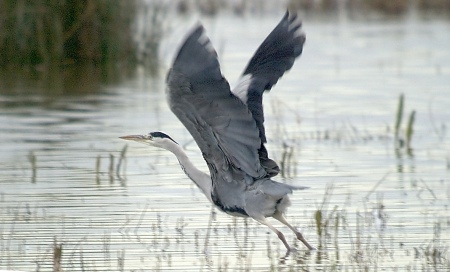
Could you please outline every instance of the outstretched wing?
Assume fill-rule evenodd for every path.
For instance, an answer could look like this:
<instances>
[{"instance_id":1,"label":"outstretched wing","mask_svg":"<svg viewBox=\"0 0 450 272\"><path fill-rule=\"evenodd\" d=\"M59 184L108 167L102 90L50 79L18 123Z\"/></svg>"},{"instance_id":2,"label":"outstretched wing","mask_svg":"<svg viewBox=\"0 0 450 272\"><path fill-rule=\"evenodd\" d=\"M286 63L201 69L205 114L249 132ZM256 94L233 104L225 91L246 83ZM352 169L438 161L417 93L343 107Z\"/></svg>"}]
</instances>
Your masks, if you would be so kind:
<instances>
[{"instance_id":1,"label":"outstretched wing","mask_svg":"<svg viewBox=\"0 0 450 272\"><path fill-rule=\"evenodd\" d=\"M239 82L232 92L246 104L256 122L261 140L261 146L259 150L259 154L261 162L266 169L276 175L279 171L275 163L269 159L264 144L266 140L264 124L264 115L263 111L262 98L264 91L271 89L283 75L287 71L293 66L295 59L301 55L306 36L300 32L301 23L297 18L297 14L289 14L288 10L280 22L268 36L259 47L248 64ZM268 169L275 167L272 171Z\"/></svg>"},{"instance_id":2,"label":"outstretched wing","mask_svg":"<svg viewBox=\"0 0 450 272\"><path fill-rule=\"evenodd\" d=\"M217 55L210 42L204 33L204 28L200 25L193 30L182 46L167 76L167 95L170 108L191 134L201 150L213 176L219 173L225 173L224 179L236 179L240 175L243 179L248 178L250 183L255 178L265 177L266 173L260 163L258 153L261 143L259 136L259 131L255 121L245 104L231 92L228 83L221 73Z\"/></svg>"}]
</instances>

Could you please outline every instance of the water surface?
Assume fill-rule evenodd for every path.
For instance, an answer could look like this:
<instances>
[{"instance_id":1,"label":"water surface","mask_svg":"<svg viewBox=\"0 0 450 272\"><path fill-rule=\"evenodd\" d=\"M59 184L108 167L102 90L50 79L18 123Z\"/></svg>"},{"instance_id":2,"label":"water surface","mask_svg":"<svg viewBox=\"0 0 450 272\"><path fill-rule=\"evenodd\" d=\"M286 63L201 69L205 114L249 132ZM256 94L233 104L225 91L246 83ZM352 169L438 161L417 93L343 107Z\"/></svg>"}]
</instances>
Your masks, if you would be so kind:
<instances>
[{"instance_id":1,"label":"water surface","mask_svg":"<svg viewBox=\"0 0 450 272\"><path fill-rule=\"evenodd\" d=\"M312 188L294 193L288 217L319 250L309 253L287 228L279 227L300 252L284 258L285 249L274 234L265 227L249 220L236 219L212 210L206 199L180 169L175 158L168 152L133 143L128 144L125 160L117 170L120 153L126 143L117 136L163 130L184 146L196 165L206 171L201 155L188 133L169 110L164 95L164 76L153 78L141 74L118 84L76 84L83 92L50 92L38 84L0 84L0 142L2 153L0 160L0 269L49 270L52 264L54 241L63 248L62 266L68 271L231 270L302 270L309 271L348 269L449 269L449 185L450 147L448 131L450 116L450 53L448 49L450 24L446 21L413 19L372 21L327 21L303 20L307 39L302 57L265 98L266 124L269 152L277 162L284 161L284 175L276 180ZM222 71L233 85L256 48L278 21L278 17L240 17L220 16L202 20L220 56ZM404 137L408 117L411 111L416 111L411 149L395 148L394 127L398 98L402 92L406 98L400 136ZM162 52L167 68L181 36L195 21L187 18L167 36ZM322 233L317 232L316 213L322 211ZM75 86L64 81L61 86Z\"/></svg>"}]
</instances>

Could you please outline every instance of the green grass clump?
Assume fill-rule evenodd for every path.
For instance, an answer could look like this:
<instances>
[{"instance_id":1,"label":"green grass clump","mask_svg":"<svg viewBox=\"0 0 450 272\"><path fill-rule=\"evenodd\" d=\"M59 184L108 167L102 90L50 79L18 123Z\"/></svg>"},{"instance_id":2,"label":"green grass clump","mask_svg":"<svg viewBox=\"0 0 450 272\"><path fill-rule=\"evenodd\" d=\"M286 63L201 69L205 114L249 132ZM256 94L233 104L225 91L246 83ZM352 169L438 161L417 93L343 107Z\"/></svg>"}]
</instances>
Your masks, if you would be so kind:
<instances>
[{"instance_id":1,"label":"green grass clump","mask_svg":"<svg viewBox=\"0 0 450 272\"><path fill-rule=\"evenodd\" d=\"M161 37L164 14L163 5L155 3L150 4L142 1L120 1L98 0L63 1L49 0L29 1L21 0L17 1L5 0L0 2L0 67L7 68L13 67L18 68L30 67L40 71L49 72L63 66L86 64L102 67L105 73L114 69L122 71L126 68L130 69L138 64L146 65L149 59L153 60L150 64L157 64L159 44ZM137 17L147 20L143 29L137 29ZM146 45L151 45L151 49L144 48L138 44L137 39L145 40ZM148 22L149 15L156 20ZM146 59L140 58L143 53Z\"/></svg>"}]
</instances>

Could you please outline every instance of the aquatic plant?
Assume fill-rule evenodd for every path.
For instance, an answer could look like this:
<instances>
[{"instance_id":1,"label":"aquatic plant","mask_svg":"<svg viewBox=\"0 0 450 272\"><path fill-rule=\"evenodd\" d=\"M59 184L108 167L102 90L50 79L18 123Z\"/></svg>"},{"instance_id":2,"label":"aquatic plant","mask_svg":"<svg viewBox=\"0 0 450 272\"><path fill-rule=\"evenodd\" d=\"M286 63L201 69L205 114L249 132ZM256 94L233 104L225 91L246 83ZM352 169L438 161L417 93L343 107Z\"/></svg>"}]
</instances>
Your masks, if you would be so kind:
<instances>
[{"instance_id":1,"label":"aquatic plant","mask_svg":"<svg viewBox=\"0 0 450 272\"><path fill-rule=\"evenodd\" d=\"M409 151L411 148L411 146L410 145L413 133L413 127L415 119L415 110L413 110L410 114L407 125L406 130L406 146Z\"/></svg>"},{"instance_id":2,"label":"aquatic plant","mask_svg":"<svg viewBox=\"0 0 450 272\"><path fill-rule=\"evenodd\" d=\"M119 159L116 168L116 175L119 180L124 180L126 179L122 177L120 173L121 168L122 164L126 159L126 153L129 145L125 144L120 153ZM124 171L123 169L124 176L126 175L125 166L124 164Z\"/></svg>"},{"instance_id":3,"label":"aquatic plant","mask_svg":"<svg viewBox=\"0 0 450 272\"><path fill-rule=\"evenodd\" d=\"M31 182L34 183L36 182L37 168L37 158L33 151L30 151L30 152L27 158L31 165L32 174L31 178Z\"/></svg>"},{"instance_id":4,"label":"aquatic plant","mask_svg":"<svg viewBox=\"0 0 450 272\"><path fill-rule=\"evenodd\" d=\"M101 157L99 154L96 159L95 174L96 172L96 183L99 184L100 184L100 173L101 161Z\"/></svg>"},{"instance_id":5,"label":"aquatic plant","mask_svg":"<svg viewBox=\"0 0 450 272\"><path fill-rule=\"evenodd\" d=\"M398 140L399 132L401 124L403 114L404 100L404 93L400 94L398 104L396 116L395 123L395 129L394 131L395 135L395 139Z\"/></svg>"},{"instance_id":6,"label":"aquatic plant","mask_svg":"<svg viewBox=\"0 0 450 272\"><path fill-rule=\"evenodd\" d=\"M394 132L395 140L395 144L397 151L402 148L406 148L408 155L412 155L411 141L413 134L413 129L415 118L415 114L416 114L415 110L411 111L406 126L404 138L400 135L402 119L403 115L404 107L404 95L400 93L395 122L395 128Z\"/></svg>"}]
</instances>

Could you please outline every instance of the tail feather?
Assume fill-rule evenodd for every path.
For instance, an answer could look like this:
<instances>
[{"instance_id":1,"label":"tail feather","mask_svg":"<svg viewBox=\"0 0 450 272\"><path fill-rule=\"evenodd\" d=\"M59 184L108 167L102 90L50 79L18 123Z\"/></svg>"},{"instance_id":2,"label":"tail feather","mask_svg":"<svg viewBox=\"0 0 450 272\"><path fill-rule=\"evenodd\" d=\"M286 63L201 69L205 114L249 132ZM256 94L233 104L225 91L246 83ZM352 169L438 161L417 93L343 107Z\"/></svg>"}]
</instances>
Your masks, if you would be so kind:
<instances>
[{"instance_id":1,"label":"tail feather","mask_svg":"<svg viewBox=\"0 0 450 272\"><path fill-rule=\"evenodd\" d=\"M310 189L310 187L304 186L299 186L289 185L292 189L293 190L303 190Z\"/></svg>"},{"instance_id":2,"label":"tail feather","mask_svg":"<svg viewBox=\"0 0 450 272\"><path fill-rule=\"evenodd\" d=\"M302 190L307 189L310 187L299 186L295 186L287 184L282 183L268 179L264 180L263 180L257 185L260 190L265 194L273 197L278 198L282 197L293 192L293 190Z\"/></svg>"}]
</instances>

